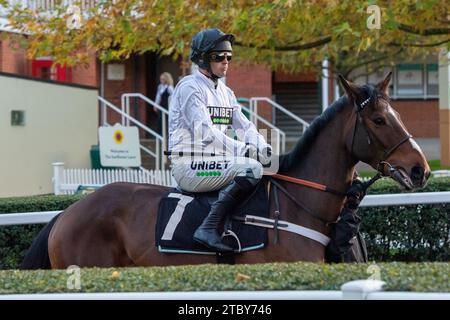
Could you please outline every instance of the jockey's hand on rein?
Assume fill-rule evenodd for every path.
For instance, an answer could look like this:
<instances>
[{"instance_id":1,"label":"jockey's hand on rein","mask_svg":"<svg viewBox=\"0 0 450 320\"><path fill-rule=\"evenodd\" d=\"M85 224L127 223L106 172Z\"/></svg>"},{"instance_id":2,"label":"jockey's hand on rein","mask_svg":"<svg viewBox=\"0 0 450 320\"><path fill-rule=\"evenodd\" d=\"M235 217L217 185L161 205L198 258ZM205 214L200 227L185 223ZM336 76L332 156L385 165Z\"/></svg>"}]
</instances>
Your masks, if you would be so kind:
<instances>
[{"instance_id":1,"label":"jockey's hand on rein","mask_svg":"<svg viewBox=\"0 0 450 320\"><path fill-rule=\"evenodd\" d=\"M352 209L357 209L360 203L366 194L366 190L367 190L366 186L364 182L358 179L356 179L352 181L352 185L351 186L348 190L346 194L347 197L345 203L345 207Z\"/></svg>"},{"instance_id":2,"label":"jockey's hand on rein","mask_svg":"<svg viewBox=\"0 0 450 320\"><path fill-rule=\"evenodd\" d=\"M244 156L248 158L251 158L257 160L258 156L258 152L257 147L252 144L247 144L245 154Z\"/></svg>"},{"instance_id":3,"label":"jockey's hand on rein","mask_svg":"<svg viewBox=\"0 0 450 320\"><path fill-rule=\"evenodd\" d=\"M261 150L258 150L258 149L255 145L251 144L247 144L246 151L244 156L258 161L264 166L270 166L271 161L271 157L272 151L270 147L265 147Z\"/></svg>"},{"instance_id":4,"label":"jockey's hand on rein","mask_svg":"<svg viewBox=\"0 0 450 320\"><path fill-rule=\"evenodd\" d=\"M264 167L270 167L271 163L271 161L272 149L269 147L265 147L259 152L258 153L258 160L263 166Z\"/></svg>"}]
</instances>

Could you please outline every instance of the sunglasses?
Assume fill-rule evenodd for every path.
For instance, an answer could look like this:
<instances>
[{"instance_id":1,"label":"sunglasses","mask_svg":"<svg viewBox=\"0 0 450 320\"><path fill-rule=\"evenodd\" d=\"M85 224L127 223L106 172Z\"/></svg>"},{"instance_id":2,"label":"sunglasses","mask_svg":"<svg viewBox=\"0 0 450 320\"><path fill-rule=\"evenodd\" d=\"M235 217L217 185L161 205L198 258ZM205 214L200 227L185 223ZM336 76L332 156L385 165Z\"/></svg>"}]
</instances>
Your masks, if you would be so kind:
<instances>
[{"instance_id":1,"label":"sunglasses","mask_svg":"<svg viewBox=\"0 0 450 320\"><path fill-rule=\"evenodd\" d=\"M226 57L227 61L231 61L232 57L232 53L228 52L222 52L218 53L212 52L214 53L209 54L209 60L212 62L221 62L225 60Z\"/></svg>"}]
</instances>

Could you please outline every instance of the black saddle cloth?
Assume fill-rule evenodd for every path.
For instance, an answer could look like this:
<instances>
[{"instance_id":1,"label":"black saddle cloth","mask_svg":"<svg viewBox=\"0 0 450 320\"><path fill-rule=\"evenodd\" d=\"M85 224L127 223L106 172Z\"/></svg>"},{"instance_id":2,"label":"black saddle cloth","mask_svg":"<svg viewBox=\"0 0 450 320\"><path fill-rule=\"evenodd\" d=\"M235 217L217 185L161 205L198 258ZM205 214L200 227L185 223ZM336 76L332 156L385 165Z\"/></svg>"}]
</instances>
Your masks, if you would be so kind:
<instances>
[{"instance_id":1,"label":"black saddle cloth","mask_svg":"<svg viewBox=\"0 0 450 320\"><path fill-rule=\"evenodd\" d=\"M203 254L208 253L215 254L215 252L193 240L193 234L209 213L211 205L218 197L218 191L207 193L197 193L195 194L182 191L178 189L173 189L160 201L156 226L156 244L160 252L175 253L196 253ZM247 251L262 248L267 244L267 229L245 224L239 220L230 218L232 215L237 216L252 215L269 218L269 212L268 197L266 188L267 184L262 180L257 186L252 194L247 197L247 199L237 206L233 213L228 215L228 218L225 224L225 229L230 230L236 235L239 240L241 251ZM232 235L228 235L223 238L223 242L235 249L235 252L239 251L239 245L237 240Z\"/></svg>"}]
</instances>

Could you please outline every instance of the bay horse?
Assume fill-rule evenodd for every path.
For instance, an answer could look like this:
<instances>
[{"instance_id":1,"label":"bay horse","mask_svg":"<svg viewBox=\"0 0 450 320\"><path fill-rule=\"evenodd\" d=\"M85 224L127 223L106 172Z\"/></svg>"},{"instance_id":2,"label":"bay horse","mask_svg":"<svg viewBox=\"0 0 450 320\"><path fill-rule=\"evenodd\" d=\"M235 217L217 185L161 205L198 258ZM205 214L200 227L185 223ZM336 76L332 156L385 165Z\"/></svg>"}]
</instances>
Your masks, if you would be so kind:
<instances>
[{"instance_id":1,"label":"bay horse","mask_svg":"<svg viewBox=\"0 0 450 320\"><path fill-rule=\"evenodd\" d=\"M389 104L388 87L392 73L376 85L359 86L341 77L340 81L346 93L313 121L308 129L290 152L280 156L279 173L290 177L308 180L345 192L349 187L353 178L356 164L360 161L367 163L386 176L390 176L406 189L422 188L430 175L430 169L423 153L406 129L398 114ZM216 263L216 257L207 255L160 253L155 244L155 226L160 199L172 188L148 184L114 183L103 187L70 206L46 225L34 241L21 266L25 269L52 268L58 269L74 265L82 267L160 266L190 264ZM328 193L279 179L278 184L285 188L294 200L283 193L279 194L280 219L329 235L331 227L322 221L335 221L343 205L345 195ZM274 243L274 230L268 229L268 246L261 249L237 254L234 263L258 263L303 261L324 262L325 246L318 242L297 234L280 231L278 242ZM296 206L295 199L302 201L304 205L320 217L315 218ZM271 216L275 210L274 197L270 192L269 203ZM263 183L267 183L267 177L263 177Z\"/></svg>"}]
</instances>

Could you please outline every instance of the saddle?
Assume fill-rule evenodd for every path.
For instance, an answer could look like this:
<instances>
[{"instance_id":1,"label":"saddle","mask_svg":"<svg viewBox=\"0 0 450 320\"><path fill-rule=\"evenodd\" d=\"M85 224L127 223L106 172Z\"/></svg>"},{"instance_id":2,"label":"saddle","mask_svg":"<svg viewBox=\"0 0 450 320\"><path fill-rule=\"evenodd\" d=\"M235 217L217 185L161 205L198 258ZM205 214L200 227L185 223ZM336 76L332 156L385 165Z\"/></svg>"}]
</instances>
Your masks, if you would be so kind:
<instances>
[{"instance_id":1,"label":"saddle","mask_svg":"<svg viewBox=\"0 0 450 320\"><path fill-rule=\"evenodd\" d=\"M171 253L208 254L215 255L217 253L193 240L193 234L209 213L211 205L218 197L219 191L204 193L192 193L184 191L178 188L174 188L160 201L157 219L155 237L155 242L160 252ZM265 247L268 240L267 229L245 224L242 222L244 215L249 215L267 218L269 217L269 210L267 188L267 183L262 179L258 184L252 194L247 197L244 201L235 208L234 212L228 215L224 225L223 242L233 248L236 253L259 249Z\"/></svg>"}]
</instances>

